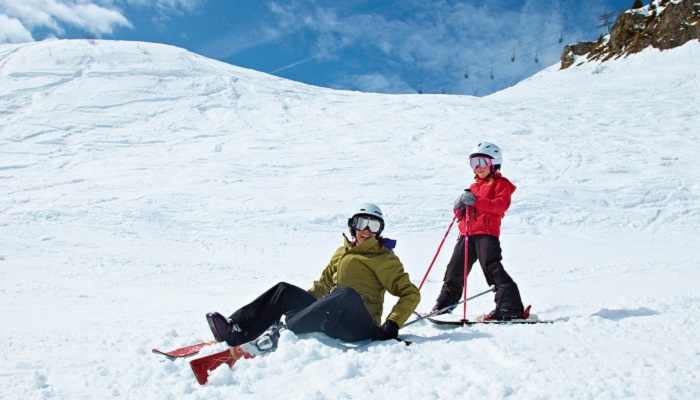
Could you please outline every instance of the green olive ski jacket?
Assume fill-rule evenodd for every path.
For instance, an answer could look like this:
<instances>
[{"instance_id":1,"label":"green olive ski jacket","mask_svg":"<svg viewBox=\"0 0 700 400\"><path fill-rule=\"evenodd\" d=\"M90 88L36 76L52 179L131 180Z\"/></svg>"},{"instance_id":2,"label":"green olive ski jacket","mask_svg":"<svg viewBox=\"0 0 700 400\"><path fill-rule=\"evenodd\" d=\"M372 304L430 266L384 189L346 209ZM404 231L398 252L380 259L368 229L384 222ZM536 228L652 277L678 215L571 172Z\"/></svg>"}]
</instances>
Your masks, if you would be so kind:
<instances>
[{"instance_id":1,"label":"green olive ski jacket","mask_svg":"<svg viewBox=\"0 0 700 400\"><path fill-rule=\"evenodd\" d=\"M344 246L340 247L334 254L318 280L314 282L309 292L318 299L330 293L337 287L350 287L359 293L367 310L377 326L381 325L381 319L383 312L384 295L386 291L399 299L387 318L395 322L401 327L410 316L420 302L420 294L416 286L410 281L409 274L405 272L402 264L397 256L390 250L373 237L360 244L353 246L349 239L344 235Z\"/></svg>"}]
</instances>

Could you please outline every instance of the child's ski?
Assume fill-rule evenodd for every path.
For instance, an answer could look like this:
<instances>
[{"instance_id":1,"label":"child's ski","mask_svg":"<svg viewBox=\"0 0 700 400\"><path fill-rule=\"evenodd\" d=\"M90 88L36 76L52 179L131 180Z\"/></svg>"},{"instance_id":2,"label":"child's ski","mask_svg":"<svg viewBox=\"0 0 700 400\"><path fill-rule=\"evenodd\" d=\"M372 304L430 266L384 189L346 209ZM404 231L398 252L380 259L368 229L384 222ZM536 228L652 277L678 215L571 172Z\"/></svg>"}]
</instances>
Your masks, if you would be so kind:
<instances>
[{"instance_id":1,"label":"child's ski","mask_svg":"<svg viewBox=\"0 0 700 400\"><path fill-rule=\"evenodd\" d=\"M555 321L547 320L541 320L533 318L523 319L515 319L507 321L477 320L466 320L455 318L451 316L440 315L440 316L426 318L432 323L439 325L449 325L462 326L466 325L489 324L504 325L513 324L537 324L552 323Z\"/></svg>"},{"instance_id":2,"label":"child's ski","mask_svg":"<svg viewBox=\"0 0 700 400\"><path fill-rule=\"evenodd\" d=\"M448 313L433 316L426 318L431 322L438 325L455 325L457 326L483 324L528 324L551 323L554 321L540 320L536 314L531 314L529 310L531 306L528 306L526 310L523 313L523 318L507 320L488 320L485 314L479 316L474 320L465 320Z\"/></svg>"}]
</instances>

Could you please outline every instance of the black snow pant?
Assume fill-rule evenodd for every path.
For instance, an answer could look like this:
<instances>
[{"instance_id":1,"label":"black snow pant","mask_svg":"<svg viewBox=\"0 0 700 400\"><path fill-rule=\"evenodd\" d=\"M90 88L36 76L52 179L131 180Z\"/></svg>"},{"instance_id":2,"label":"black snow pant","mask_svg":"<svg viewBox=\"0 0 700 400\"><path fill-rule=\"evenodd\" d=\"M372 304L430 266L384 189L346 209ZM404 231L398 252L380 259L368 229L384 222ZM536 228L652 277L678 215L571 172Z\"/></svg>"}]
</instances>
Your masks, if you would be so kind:
<instances>
[{"instance_id":1,"label":"black snow pant","mask_svg":"<svg viewBox=\"0 0 700 400\"><path fill-rule=\"evenodd\" d=\"M513 280L505 270L501 262L502 256L499 238L491 235L479 234L469 236L468 263L468 272L469 274L474 263L478 259L487 282L489 286L496 285L495 301L496 308L500 308L520 310L524 309L517 284ZM460 235L447 267L441 292L436 301L443 307L451 305L459 301L464 288L465 237Z\"/></svg>"},{"instance_id":2,"label":"black snow pant","mask_svg":"<svg viewBox=\"0 0 700 400\"><path fill-rule=\"evenodd\" d=\"M287 328L296 333L321 332L333 338L351 342L378 338L381 333L381 329L375 325L360 296L354 289L347 287L338 287L331 293L318 300L307 291L285 282L281 282L271 288L252 302L233 313L229 318L237 323L246 337L247 342L253 340L261 335L285 314Z\"/></svg>"}]
</instances>

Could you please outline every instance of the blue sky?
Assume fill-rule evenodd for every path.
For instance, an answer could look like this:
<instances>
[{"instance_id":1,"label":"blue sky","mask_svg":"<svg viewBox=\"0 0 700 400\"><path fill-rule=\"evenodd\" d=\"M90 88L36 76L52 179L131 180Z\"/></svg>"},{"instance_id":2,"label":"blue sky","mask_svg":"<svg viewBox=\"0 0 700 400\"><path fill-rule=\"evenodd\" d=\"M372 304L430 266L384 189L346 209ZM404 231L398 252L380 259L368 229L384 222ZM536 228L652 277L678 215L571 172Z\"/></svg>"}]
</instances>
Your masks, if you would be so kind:
<instances>
[{"instance_id":1,"label":"blue sky","mask_svg":"<svg viewBox=\"0 0 700 400\"><path fill-rule=\"evenodd\" d=\"M380 1L358 0L333 1L325 0L288 1L246 0L0 0L0 43L15 43L42 40L48 38L95 38L154 42L174 45L217 60L317 86L382 93L414 93L422 88L424 93L464 94L482 96L510 86L544 68L558 62L564 45L579 40L596 40L604 30L598 17L606 11L620 11L631 6L634 0L530 0L454 1L426 0ZM469 79L463 78L468 69Z\"/></svg>"}]
</instances>

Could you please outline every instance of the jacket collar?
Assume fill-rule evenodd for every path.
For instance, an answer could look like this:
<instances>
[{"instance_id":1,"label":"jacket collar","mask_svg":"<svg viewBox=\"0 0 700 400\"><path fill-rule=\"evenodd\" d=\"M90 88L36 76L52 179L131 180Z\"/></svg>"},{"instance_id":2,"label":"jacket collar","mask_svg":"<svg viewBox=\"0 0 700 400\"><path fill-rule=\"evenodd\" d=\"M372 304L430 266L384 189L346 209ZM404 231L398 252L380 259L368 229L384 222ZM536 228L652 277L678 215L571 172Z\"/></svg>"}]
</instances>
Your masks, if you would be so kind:
<instances>
[{"instance_id":1,"label":"jacket collar","mask_svg":"<svg viewBox=\"0 0 700 400\"><path fill-rule=\"evenodd\" d=\"M501 172L497 172L494 174L490 175L483 179L479 178L478 175L475 174L475 179L477 182L481 182L486 181L492 178L495 179L501 179L502 177L502 176Z\"/></svg>"},{"instance_id":2,"label":"jacket collar","mask_svg":"<svg viewBox=\"0 0 700 400\"><path fill-rule=\"evenodd\" d=\"M381 252L383 247L375 237L372 237L360 244L357 244L353 246L353 242L343 233L344 242L344 246L346 249L346 251L350 251L363 253L376 252Z\"/></svg>"}]
</instances>

